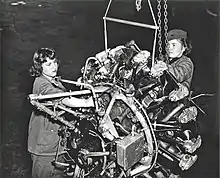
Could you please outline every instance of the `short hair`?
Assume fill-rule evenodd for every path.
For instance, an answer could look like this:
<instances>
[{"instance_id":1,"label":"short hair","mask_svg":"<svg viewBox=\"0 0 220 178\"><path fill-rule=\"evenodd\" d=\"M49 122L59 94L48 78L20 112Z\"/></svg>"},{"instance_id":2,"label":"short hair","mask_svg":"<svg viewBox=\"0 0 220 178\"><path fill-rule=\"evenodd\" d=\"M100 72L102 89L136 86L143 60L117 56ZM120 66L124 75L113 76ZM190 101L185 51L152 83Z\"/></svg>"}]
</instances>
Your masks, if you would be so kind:
<instances>
[{"instance_id":1,"label":"short hair","mask_svg":"<svg viewBox=\"0 0 220 178\"><path fill-rule=\"evenodd\" d=\"M42 73L42 64L47 61L47 57L48 58L52 60L56 59L58 63L58 65L60 61L57 58L55 50L51 48L40 48L37 50L36 51L33 56L33 61L32 66L29 70L31 76L36 77L40 76Z\"/></svg>"}]
</instances>

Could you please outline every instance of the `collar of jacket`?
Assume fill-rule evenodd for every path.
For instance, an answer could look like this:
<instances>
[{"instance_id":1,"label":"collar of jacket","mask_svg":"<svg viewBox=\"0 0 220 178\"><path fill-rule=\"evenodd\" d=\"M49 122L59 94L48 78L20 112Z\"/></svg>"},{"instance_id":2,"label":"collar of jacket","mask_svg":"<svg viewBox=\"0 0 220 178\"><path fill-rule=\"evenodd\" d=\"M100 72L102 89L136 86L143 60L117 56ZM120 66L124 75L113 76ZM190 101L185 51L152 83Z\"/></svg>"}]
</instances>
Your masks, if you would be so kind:
<instances>
[{"instance_id":1,"label":"collar of jacket","mask_svg":"<svg viewBox=\"0 0 220 178\"><path fill-rule=\"evenodd\" d=\"M57 76L51 79L51 80L45 76L43 75L40 76L44 78L47 80L52 84L57 87L63 90L64 91L66 91L65 87L62 85L60 81L61 77Z\"/></svg>"},{"instance_id":2,"label":"collar of jacket","mask_svg":"<svg viewBox=\"0 0 220 178\"><path fill-rule=\"evenodd\" d=\"M183 57L183 54L181 57L173 58L170 62L169 60L169 64L171 64L175 62L179 59Z\"/></svg>"}]
</instances>

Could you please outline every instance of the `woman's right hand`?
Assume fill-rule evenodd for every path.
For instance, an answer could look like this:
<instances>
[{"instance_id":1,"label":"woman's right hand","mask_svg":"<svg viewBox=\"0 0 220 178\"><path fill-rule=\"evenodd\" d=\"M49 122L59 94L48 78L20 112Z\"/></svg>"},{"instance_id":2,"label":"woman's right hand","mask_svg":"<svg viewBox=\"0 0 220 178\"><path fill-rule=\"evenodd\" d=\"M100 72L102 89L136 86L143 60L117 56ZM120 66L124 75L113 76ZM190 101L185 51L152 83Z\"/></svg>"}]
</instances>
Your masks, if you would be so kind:
<instances>
[{"instance_id":1,"label":"woman's right hand","mask_svg":"<svg viewBox=\"0 0 220 178\"><path fill-rule=\"evenodd\" d=\"M162 61L158 61L157 63L152 66L151 71L151 75L154 77L159 77L164 74L163 73L163 72L168 69L167 64L166 63Z\"/></svg>"}]
</instances>

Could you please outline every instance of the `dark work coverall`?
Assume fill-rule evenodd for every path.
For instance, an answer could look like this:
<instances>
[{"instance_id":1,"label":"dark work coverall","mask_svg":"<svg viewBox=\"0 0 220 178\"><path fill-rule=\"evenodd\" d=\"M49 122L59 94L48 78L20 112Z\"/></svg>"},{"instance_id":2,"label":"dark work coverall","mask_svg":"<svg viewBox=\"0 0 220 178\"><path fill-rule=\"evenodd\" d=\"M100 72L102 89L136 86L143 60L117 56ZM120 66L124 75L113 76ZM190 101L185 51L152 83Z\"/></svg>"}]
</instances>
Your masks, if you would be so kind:
<instances>
[{"instance_id":1,"label":"dark work coverall","mask_svg":"<svg viewBox=\"0 0 220 178\"><path fill-rule=\"evenodd\" d=\"M31 154L33 162L32 171L32 177L35 178L51 178L49 177L58 178L63 177L63 171L55 169L51 162L55 157L56 152L59 140L58 131L59 125L52 120L50 116L36 109L32 112L29 124L28 141L28 150ZM64 86L59 82L53 82L48 79L42 75L35 78L33 86L33 94L43 94L41 95L50 94L64 92L65 90ZM63 150L63 148L60 148L60 154Z\"/></svg>"},{"instance_id":2,"label":"dark work coverall","mask_svg":"<svg viewBox=\"0 0 220 178\"><path fill-rule=\"evenodd\" d=\"M168 66L168 70L176 79L179 83L184 85L185 86L190 90L190 87L193 76L194 66L190 58L184 55L179 58L175 58L169 62Z\"/></svg>"}]
</instances>

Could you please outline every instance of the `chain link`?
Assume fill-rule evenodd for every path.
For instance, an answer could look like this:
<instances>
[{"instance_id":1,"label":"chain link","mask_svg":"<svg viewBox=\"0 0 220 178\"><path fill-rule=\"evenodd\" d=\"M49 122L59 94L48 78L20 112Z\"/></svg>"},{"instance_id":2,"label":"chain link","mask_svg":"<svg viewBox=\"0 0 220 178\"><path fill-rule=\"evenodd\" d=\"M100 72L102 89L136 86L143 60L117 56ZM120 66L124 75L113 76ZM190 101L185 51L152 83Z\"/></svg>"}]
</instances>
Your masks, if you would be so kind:
<instances>
[{"instance_id":1,"label":"chain link","mask_svg":"<svg viewBox=\"0 0 220 178\"><path fill-rule=\"evenodd\" d=\"M158 20L158 28L159 26L158 33L158 39L159 53L159 57L162 57L162 38L161 29L162 31L161 26L161 0L157 0L158 4L157 6L158 14L157 12Z\"/></svg>"},{"instance_id":2,"label":"chain link","mask_svg":"<svg viewBox=\"0 0 220 178\"><path fill-rule=\"evenodd\" d=\"M164 9L163 14L164 18L163 22L164 24L164 28L162 29L161 25L162 27L161 14L162 14L161 11L162 11L161 6L161 0L157 0L158 4L157 6L158 14L157 12L158 20L158 28L159 26L158 33L158 43L159 53L159 57L162 57L163 48L163 44L162 39L163 39L162 32L164 29L164 38L165 50L167 54L168 37L168 20L167 16L168 18L167 5L167 0L163 0L164 2L163 11Z\"/></svg>"},{"instance_id":3,"label":"chain link","mask_svg":"<svg viewBox=\"0 0 220 178\"><path fill-rule=\"evenodd\" d=\"M167 4L167 0L164 0L164 29L165 43L165 50L167 55L167 51L168 47L167 49L168 45L168 20L167 15L168 17Z\"/></svg>"},{"instance_id":4,"label":"chain link","mask_svg":"<svg viewBox=\"0 0 220 178\"><path fill-rule=\"evenodd\" d=\"M162 57L163 47L162 49L163 44L162 39L162 30L161 23L162 25L161 16L161 0L157 0L158 3L157 6L158 13L157 11L158 21L158 37L159 57ZM167 16L168 18L167 5L167 0L163 0L164 2L164 7L163 5L164 10L163 14L164 18L164 22L163 20L164 26L164 38L165 50L167 54L168 37L168 20ZM136 6L136 10L139 11L141 10L141 6L142 0L136 0L135 2Z\"/></svg>"},{"instance_id":5,"label":"chain link","mask_svg":"<svg viewBox=\"0 0 220 178\"><path fill-rule=\"evenodd\" d=\"M139 11L141 10L141 6L142 0L136 0L136 10Z\"/></svg>"}]
</instances>

